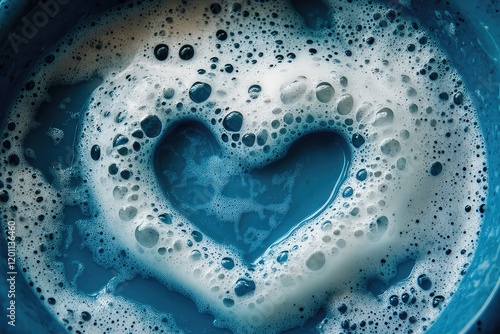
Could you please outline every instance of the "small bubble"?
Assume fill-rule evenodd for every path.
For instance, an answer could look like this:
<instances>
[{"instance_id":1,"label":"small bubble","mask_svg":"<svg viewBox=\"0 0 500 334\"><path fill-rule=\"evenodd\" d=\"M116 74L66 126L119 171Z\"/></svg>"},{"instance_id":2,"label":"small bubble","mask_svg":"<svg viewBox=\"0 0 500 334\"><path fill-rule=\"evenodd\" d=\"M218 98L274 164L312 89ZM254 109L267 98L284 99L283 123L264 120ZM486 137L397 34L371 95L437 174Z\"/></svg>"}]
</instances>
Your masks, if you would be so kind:
<instances>
[{"instance_id":1,"label":"small bubble","mask_svg":"<svg viewBox=\"0 0 500 334\"><path fill-rule=\"evenodd\" d=\"M159 234L157 230L151 227L144 227L138 226L135 230L135 237L138 243L142 246L146 248L150 248L155 247L159 240Z\"/></svg>"},{"instance_id":2,"label":"small bubble","mask_svg":"<svg viewBox=\"0 0 500 334\"><path fill-rule=\"evenodd\" d=\"M360 148L365 142L365 141L364 137L359 134L353 134L352 139L352 143L355 148Z\"/></svg>"},{"instance_id":3,"label":"small bubble","mask_svg":"<svg viewBox=\"0 0 500 334\"><path fill-rule=\"evenodd\" d=\"M317 271L323 268L326 262L326 258L323 252L319 251L317 251L312 254L306 261L306 266L309 270L313 271Z\"/></svg>"},{"instance_id":4,"label":"small bubble","mask_svg":"<svg viewBox=\"0 0 500 334\"><path fill-rule=\"evenodd\" d=\"M227 39L228 35L226 31L222 30L218 30L216 33L216 38L221 41L223 41Z\"/></svg>"},{"instance_id":5,"label":"small bubble","mask_svg":"<svg viewBox=\"0 0 500 334\"><path fill-rule=\"evenodd\" d=\"M235 264L233 259L228 257L226 257L222 259L221 263L224 268L228 270L229 270L233 269Z\"/></svg>"},{"instance_id":6,"label":"small bubble","mask_svg":"<svg viewBox=\"0 0 500 334\"><path fill-rule=\"evenodd\" d=\"M398 159L396 165L397 169L401 171L405 169L406 167L407 162L405 158L402 157Z\"/></svg>"},{"instance_id":7,"label":"small bubble","mask_svg":"<svg viewBox=\"0 0 500 334\"><path fill-rule=\"evenodd\" d=\"M445 299L444 297L439 295L440 296L436 296L433 298L432 305L435 309L436 308L443 303Z\"/></svg>"},{"instance_id":8,"label":"small bubble","mask_svg":"<svg viewBox=\"0 0 500 334\"><path fill-rule=\"evenodd\" d=\"M84 310L81 314L81 316L82 320L86 321L90 321L91 317L91 314L89 312L85 311Z\"/></svg>"},{"instance_id":9,"label":"small bubble","mask_svg":"<svg viewBox=\"0 0 500 334\"><path fill-rule=\"evenodd\" d=\"M254 99L258 98L262 90L261 86L259 85L252 85L248 90L248 91L250 98Z\"/></svg>"},{"instance_id":10,"label":"small bubble","mask_svg":"<svg viewBox=\"0 0 500 334\"><path fill-rule=\"evenodd\" d=\"M164 44L158 44L154 49L154 54L157 60L162 61L166 60L168 58L169 50L168 46Z\"/></svg>"},{"instance_id":11,"label":"small bubble","mask_svg":"<svg viewBox=\"0 0 500 334\"><path fill-rule=\"evenodd\" d=\"M93 145L91 149L91 158L95 161L99 160L101 153L101 151L99 145Z\"/></svg>"},{"instance_id":12,"label":"small bubble","mask_svg":"<svg viewBox=\"0 0 500 334\"><path fill-rule=\"evenodd\" d=\"M154 138L158 136L161 132L162 128L162 123L159 118L155 115L149 115L141 121L140 125L142 130L145 134L146 136L150 138Z\"/></svg>"},{"instance_id":13,"label":"small bubble","mask_svg":"<svg viewBox=\"0 0 500 334\"><path fill-rule=\"evenodd\" d=\"M356 175L356 179L360 181L365 181L367 178L368 174L366 170L364 169L362 169L358 171Z\"/></svg>"},{"instance_id":14,"label":"small bubble","mask_svg":"<svg viewBox=\"0 0 500 334\"><path fill-rule=\"evenodd\" d=\"M235 291L236 296L241 297L246 295L251 294L255 291L256 287L255 282L252 280L241 278L236 282L236 283L234 291Z\"/></svg>"},{"instance_id":15,"label":"small bubble","mask_svg":"<svg viewBox=\"0 0 500 334\"><path fill-rule=\"evenodd\" d=\"M442 171L443 167L441 163L439 162L435 162L431 165L430 170L430 174L433 176L438 176Z\"/></svg>"},{"instance_id":16,"label":"small bubble","mask_svg":"<svg viewBox=\"0 0 500 334\"><path fill-rule=\"evenodd\" d=\"M192 101L196 103L201 103L207 101L210 96L212 91L212 87L208 84L200 82L195 82L191 87L189 91L189 96Z\"/></svg>"},{"instance_id":17,"label":"small bubble","mask_svg":"<svg viewBox=\"0 0 500 334\"><path fill-rule=\"evenodd\" d=\"M401 150L401 146L399 142L395 139L387 139L381 143L381 150L383 154L388 156L393 157L397 156L399 154Z\"/></svg>"},{"instance_id":18,"label":"small bubble","mask_svg":"<svg viewBox=\"0 0 500 334\"><path fill-rule=\"evenodd\" d=\"M392 124L394 119L394 115L393 111L389 108L386 107L381 109L377 112L375 116L375 120L373 123L373 125L378 127L385 126Z\"/></svg>"},{"instance_id":19,"label":"small bubble","mask_svg":"<svg viewBox=\"0 0 500 334\"><path fill-rule=\"evenodd\" d=\"M285 84L281 87L280 96L281 101L285 104L289 104L294 103L301 99L307 90L306 81L305 77L301 76L295 80L290 83Z\"/></svg>"},{"instance_id":20,"label":"small bubble","mask_svg":"<svg viewBox=\"0 0 500 334\"><path fill-rule=\"evenodd\" d=\"M346 115L350 113L352 111L354 103L353 97L349 94L346 93L341 96L338 102L337 109L338 113L341 115Z\"/></svg>"},{"instance_id":21,"label":"small bubble","mask_svg":"<svg viewBox=\"0 0 500 334\"><path fill-rule=\"evenodd\" d=\"M220 4L218 3L213 3L210 5L210 9L213 14L219 14L222 10L222 8Z\"/></svg>"},{"instance_id":22,"label":"small bubble","mask_svg":"<svg viewBox=\"0 0 500 334\"><path fill-rule=\"evenodd\" d=\"M281 264L287 261L288 259L288 251L282 251L277 257L277 262Z\"/></svg>"},{"instance_id":23,"label":"small bubble","mask_svg":"<svg viewBox=\"0 0 500 334\"><path fill-rule=\"evenodd\" d=\"M417 282L420 287L424 290L426 290L426 291L430 289L432 285L432 283L428 276L424 274L422 274L417 278Z\"/></svg>"},{"instance_id":24,"label":"small bubble","mask_svg":"<svg viewBox=\"0 0 500 334\"><path fill-rule=\"evenodd\" d=\"M463 93L459 92L455 93L457 94L454 94L453 100L456 105L461 105L463 103L463 99L464 99Z\"/></svg>"},{"instance_id":25,"label":"small bubble","mask_svg":"<svg viewBox=\"0 0 500 334\"><path fill-rule=\"evenodd\" d=\"M390 305L395 306L397 306L399 304L399 300L398 296L394 295L392 295L389 299L389 301Z\"/></svg>"},{"instance_id":26,"label":"small bubble","mask_svg":"<svg viewBox=\"0 0 500 334\"><path fill-rule=\"evenodd\" d=\"M113 190L113 198L116 200L120 200L124 198L128 191L128 188L124 186L116 186Z\"/></svg>"},{"instance_id":27,"label":"small bubble","mask_svg":"<svg viewBox=\"0 0 500 334\"><path fill-rule=\"evenodd\" d=\"M240 112L236 111L233 111L226 116L223 121L223 125L224 127L227 131L236 132L240 131L243 123L243 116Z\"/></svg>"},{"instance_id":28,"label":"small bubble","mask_svg":"<svg viewBox=\"0 0 500 334\"><path fill-rule=\"evenodd\" d=\"M167 224L172 224L172 219L171 215L164 213L165 214L160 214L158 217L161 222Z\"/></svg>"},{"instance_id":29,"label":"small bubble","mask_svg":"<svg viewBox=\"0 0 500 334\"><path fill-rule=\"evenodd\" d=\"M175 94L175 90L172 88L167 88L163 89L163 97L168 100L173 98Z\"/></svg>"},{"instance_id":30,"label":"small bubble","mask_svg":"<svg viewBox=\"0 0 500 334\"><path fill-rule=\"evenodd\" d=\"M321 82L316 88L316 97L320 102L324 103L328 103L333 97L335 93L334 89L330 84L326 82Z\"/></svg>"},{"instance_id":31,"label":"small bubble","mask_svg":"<svg viewBox=\"0 0 500 334\"><path fill-rule=\"evenodd\" d=\"M233 299L228 298L224 298L223 300L223 304L227 307L229 308L233 306L234 306L235 303Z\"/></svg>"},{"instance_id":32,"label":"small bubble","mask_svg":"<svg viewBox=\"0 0 500 334\"><path fill-rule=\"evenodd\" d=\"M114 137L113 142L113 147L115 147L123 145L129 142L129 139L125 136L121 134L118 134Z\"/></svg>"},{"instance_id":33,"label":"small bubble","mask_svg":"<svg viewBox=\"0 0 500 334\"><path fill-rule=\"evenodd\" d=\"M121 220L125 221L129 221L135 218L138 212L137 208L136 208L132 206L128 206L119 210L119 216Z\"/></svg>"},{"instance_id":34,"label":"small bubble","mask_svg":"<svg viewBox=\"0 0 500 334\"><path fill-rule=\"evenodd\" d=\"M190 45L185 45L181 47L179 51L179 57L183 60L189 60L193 58L194 54L194 48Z\"/></svg>"},{"instance_id":35,"label":"small bubble","mask_svg":"<svg viewBox=\"0 0 500 334\"><path fill-rule=\"evenodd\" d=\"M196 242L201 242L203 240L203 236L200 232L196 231L193 231L191 234L191 235Z\"/></svg>"},{"instance_id":36,"label":"small bubble","mask_svg":"<svg viewBox=\"0 0 500 334\"><path fill-rule=\"evenodd\" d=\"M344 198L348 198L352 196L354 192L353 188L352 187L349 187L345 188L342 194L342 195Z\"/></svg>"}]
</instances>

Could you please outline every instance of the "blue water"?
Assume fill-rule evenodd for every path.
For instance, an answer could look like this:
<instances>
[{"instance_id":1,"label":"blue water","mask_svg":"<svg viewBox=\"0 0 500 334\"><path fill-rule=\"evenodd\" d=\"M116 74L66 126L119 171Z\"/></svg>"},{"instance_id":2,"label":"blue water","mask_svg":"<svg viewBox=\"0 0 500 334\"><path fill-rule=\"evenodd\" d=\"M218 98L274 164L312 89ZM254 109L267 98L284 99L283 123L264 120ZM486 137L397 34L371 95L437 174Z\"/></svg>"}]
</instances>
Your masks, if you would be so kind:
<instances>
[{"instance_id":1,"label":"blue water","mask_svg":"<svg viewBox=\"0 0 500 334\"><path fill-rule=\"evenodd\" d=\"M329 205L337 194L346 176L350 163L350 147L342 136L333 132L322 132L310 134L293 143L284 157L261 168L247 170L241 166L232 164L233 157L225 156L214 135L202 124L195 122L179 124L163 137L155 153L155 167L158 179L166 196L181 213L197 226L200 231L216 241L236 248L248 262L252 262L263 253L266 249L305 221L317 215ZM213 207L218 207L222 214L213 211ZM214 186L222 182L222 187Z\"/></svg>"},{"instance_id":2,"label":"blue water","mask_svg":"<svg viewBox=\"0 0 500 334\"><path fill-rule=\"evenodd\" d=\"M52 87L49 91L50 101L43 103L37 112L35 120L40 124L30 132L25 141L25 147L33 150L34 156L29 155L25 156L29 164L42 172L46 180L51 184L54 179L50 169L57 168L65 169L74 164L76 157L77 133L80 125L80 120L86 110L89 97L94 90L99 86L102 81L98 78L72 86L60 86ZM63 131L64 136L51 138L47 134L50 128L55 128Z\"/></svg>"}]
</instances>

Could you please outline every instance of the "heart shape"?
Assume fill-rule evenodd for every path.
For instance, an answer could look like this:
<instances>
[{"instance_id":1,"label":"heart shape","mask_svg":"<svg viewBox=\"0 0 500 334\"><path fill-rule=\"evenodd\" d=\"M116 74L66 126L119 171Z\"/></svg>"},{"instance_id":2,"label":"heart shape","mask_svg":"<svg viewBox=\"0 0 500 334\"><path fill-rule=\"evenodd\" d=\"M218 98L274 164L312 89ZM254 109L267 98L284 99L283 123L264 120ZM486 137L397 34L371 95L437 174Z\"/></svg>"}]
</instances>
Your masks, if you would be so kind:
<instances>
[{"instance_id":1,"label":"heart shape","mask_svg":"<svg viewBox=\"0 0 500 334\"><path fill-rule=\"evenodd\" d=\"M236 248L247 262L255 262L267 249L303 223L317 216L333 201L346 177L350 164L350 152L348 144L342 136L333 132L320 132L307 135L295 141L289 148L285 156L263 167L249 170L244 170L231 155L225 154L213 134L203 124L196 122L188 122L179 124L165 134L158 144L154 157L156 174L165 194L177 209L203 233L217 242Z\"/></svg>"}]
</instances>

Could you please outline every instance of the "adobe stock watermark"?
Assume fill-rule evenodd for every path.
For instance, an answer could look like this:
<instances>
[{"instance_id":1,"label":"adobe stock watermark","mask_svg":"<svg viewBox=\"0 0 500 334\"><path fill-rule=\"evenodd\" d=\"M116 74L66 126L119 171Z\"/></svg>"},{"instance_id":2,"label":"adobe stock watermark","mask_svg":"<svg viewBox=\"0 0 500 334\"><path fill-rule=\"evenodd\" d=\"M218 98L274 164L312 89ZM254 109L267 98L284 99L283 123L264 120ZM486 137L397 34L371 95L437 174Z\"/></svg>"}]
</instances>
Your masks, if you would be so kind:
<instances>
[{"instance_id":1,"label":"adobe stock watermark","mask_svg":"<svg viewBox=\"0 0 500 334\"><path fill-rule=\"evenodd\" d=\"M7 287L7 295L8 305L6 309L7 311L7 324L10 326L15 327L16 323L16 278L17 274L16 263L16 225L14 221L9 221L6 228L7 244L7 277L6 281Z\"/></svg>"},{"instance_id":2,"label":"adobe stock watermark","mask_svg":"<svg viewBox=\"0 0 500 334\"><path fill-rule=\"evenodd\" d=\"M49 23L50 19L56 17L61 11L62 6L68 4L71 0L49 0L45 1L39 1L36 9L21 19L21 29L17 32L12 32L8 34L8 39L15 53L19 53L19 47L24 44L24 45L28 44L30 40L36 36L42 28L43 28Z\"/></svg>"}]
</instances>

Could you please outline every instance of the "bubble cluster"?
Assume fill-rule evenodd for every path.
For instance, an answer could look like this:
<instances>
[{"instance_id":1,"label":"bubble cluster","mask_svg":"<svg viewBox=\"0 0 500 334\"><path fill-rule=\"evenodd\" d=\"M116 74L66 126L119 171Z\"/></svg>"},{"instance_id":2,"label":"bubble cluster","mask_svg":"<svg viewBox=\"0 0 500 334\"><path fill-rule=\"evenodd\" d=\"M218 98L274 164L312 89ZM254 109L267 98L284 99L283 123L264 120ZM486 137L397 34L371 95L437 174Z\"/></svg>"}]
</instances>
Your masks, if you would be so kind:
<instances>
[{"instance_id":1,"label":"bubble cluster","mask_svg":"<svg viewBox=\"0 0 500 334\"><path fill-rule=\"evenodd\" d=\"M11 108L2 137L0 177L0 206L3 220L18 222L20 263L27 280L51 312L69 331L180 331L174 317L115 295L118 285L134 277L148 277L194 300L198 308L214 315L218 326L238 332L278 332L301 325L322 310L328 315L317 327L320 332L422 332L429 328L449 302L471 260L482 217L487 187L487 166L482 137L467 88L431 34L400 11L375 1L346 2L340 7L332 1L249 2L168 1L117 7L101 17L90 18L51 51L54 58L35 69ZM284 215L290 208L294 178L304 166L274 174L266 187L247 176L253 171L260 171L286 157L298 141L326 134L342 137L349 149L349 161L331 193L316 211L294 223L292 228L277 236L281 222L268 212ZM74 85L94 79L99 78L79 116L76 152L56 160L43 171L38 165L44 152L23 140L36 132L33 115L50 96L49 88L55 85ZM68 208L77 208L84 218L74 224L97 265L113 271L113 276L100 292L90 296L73 284L86 270L82 265L75 277L67 277L63 259L75 235L64 219ZM255 261L246 261L242 250L216 241L213 236L192 222L196 219L178 203L185 203L231 220L232 224L215 227L226 234L233 233L260 253ZM184 167L191 180L165 170L157 171L154 163L159 151ZM161 152L162 143L183 130L191 133L185 137L187 153L178 157L174 145ZM45 134L56 152L70 134L51 124ZM162 188L161 177L190 190L178 199ZM268 187L281 188L282 203L266 193ZM271 205L254 206L260 195ZM307 175L305 184L322 175ZM259 250L269 239L277 241ZM248 223L265 220L263 225Z\"/></svg>"}]
</instances>

